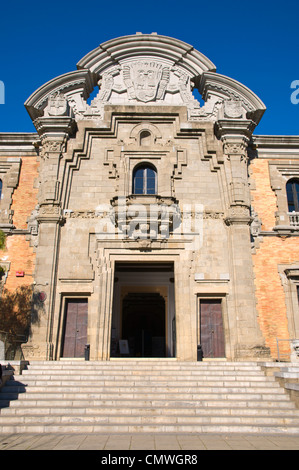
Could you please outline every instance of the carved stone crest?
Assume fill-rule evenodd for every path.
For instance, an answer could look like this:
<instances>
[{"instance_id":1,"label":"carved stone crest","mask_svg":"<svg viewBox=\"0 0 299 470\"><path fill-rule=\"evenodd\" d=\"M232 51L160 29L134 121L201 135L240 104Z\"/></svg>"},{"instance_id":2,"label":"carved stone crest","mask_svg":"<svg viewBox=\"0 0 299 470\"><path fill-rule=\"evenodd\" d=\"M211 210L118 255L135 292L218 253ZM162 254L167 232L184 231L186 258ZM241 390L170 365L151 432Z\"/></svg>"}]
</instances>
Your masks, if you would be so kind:
<instances>
[{"instance_id":1,"label":"carved stone crest","mask_svg":"<svg viewBox=\"0 0 299 470\"><path fill-rule=\"evenodd\" d=\"M243 113L242 102L238 100L225 100L224 103L224 113L225 117L230 118L242 118Z\"/></svg>"},{"instance_id":2,"label":"carved stone crest","mask_svg":"<svg viewBox=\"0 0 299 470\"><path fill-rule=\"evenodd\" d=\"M52 116L61 116L66 114L67 110L67 101L64 96L59 92L57 92L49 97L47 109L49 115Z\"/></svg>"},{"instance_id":3,"label":"carved stone crest","mask_svg":"<svg viewBox=\"0 0 299 470\"><path fill-rule=\"evenodd\" d=\"M124 81L128 91L129 99L137 99L138 101L147 102L163 98L165 89L169 81L170 73L170 68L156 62L137 61L123 67L123 73Z\"/></svg>"}]
</instances>

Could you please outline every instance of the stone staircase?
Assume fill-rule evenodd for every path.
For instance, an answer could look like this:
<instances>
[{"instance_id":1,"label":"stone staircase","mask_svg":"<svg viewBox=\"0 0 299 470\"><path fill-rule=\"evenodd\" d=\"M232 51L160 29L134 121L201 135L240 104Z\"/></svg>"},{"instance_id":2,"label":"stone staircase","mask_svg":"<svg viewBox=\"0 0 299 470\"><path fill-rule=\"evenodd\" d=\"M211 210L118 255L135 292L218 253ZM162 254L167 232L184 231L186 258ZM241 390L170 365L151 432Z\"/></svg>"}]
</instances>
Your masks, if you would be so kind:
<instances>
[{"instance_id":1,"label":"stone staircase","mask_svg":"<svg viewBox=\"0 0 299 470\"><path fill-rule=\"evenodd\" d=\"M286 392L273 377L266 376L257 362L244 362L208 361L189 363L184 363L174 360L132 360L123 359L105 362L66 360L49 362L37 361L33 362L19 375L15 375L0 389L0 433L161 433L270 433L299 435L299 411Z\"/></svg>"}]
</instances>

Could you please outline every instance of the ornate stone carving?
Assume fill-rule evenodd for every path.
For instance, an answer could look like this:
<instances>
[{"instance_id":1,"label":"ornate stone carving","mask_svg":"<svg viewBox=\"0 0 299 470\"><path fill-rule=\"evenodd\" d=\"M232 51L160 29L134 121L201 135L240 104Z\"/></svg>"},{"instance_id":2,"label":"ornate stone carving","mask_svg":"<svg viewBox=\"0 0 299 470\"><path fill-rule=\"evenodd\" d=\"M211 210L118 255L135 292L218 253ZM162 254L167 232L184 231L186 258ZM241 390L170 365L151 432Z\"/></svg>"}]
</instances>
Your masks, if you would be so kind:
<instances>
[{"instance_id":1,"label":"ornate stone carving","mask_svg":"<svg viewBox=\"0 0 299 470\"><path fill-rule=\"evenodd\" d=\"M3 183L1 200L0 219L0 225L7 224L13 224L13 211L9 208L11 208L13 192L17 188L19 181L19 176L21 168L21 158L7 158L5 159L1 159L0 166L0 177Z\"/></svg>"},{"instance_id":2,"label":"ornate stone carving","mask_svg":"<svg viewBox=\"0 0 299 470\"><path fill-rule=\"evenodd\" d=\"M104 72L99 82L98 82L100 90L96 97L86 109L85 116L98 114L101 115L101 109L105 103L114 104L126 104L160 102L164 101L166 104L185 105L191 109L199 109L201 104L193 97L191 78L186 72L179 67L170 65L154 58L135 60L131 61L120 66L113 66Z\"/></svg>"},{"instance_id":3,"label":"ornate stone carving","mask_svg":"<svg viewBox=\"0 0 299 470\"><path fill-rule=\"evenodd\" d=\"M253 211L252 214L253 220L251 224L251 233L252 237L256 237L260 236L262 223L258 216L258 214Z\"/></svg>"},{"instance_id":4,"label":"ornate stone carving","mask_svg":"<svg viewBox=\"0 0 299 470\"><path fill-rule=\"evenodd\" d=\"M34 236L38 235L38 220L37 220L39 212L39 206L37 205L33 211L32 211L30 216L27 220L28 228L29 233Z\"/></svg>"},{"instance_id":5,"label":"ornate stone carving","mask_svg":"<svg viewBox=\"0 0 299 470\"><path fill-rule=\"evenodd\" d=\"M244 142L229 142L224 144L224 152L228 157L233 154L234 155L241 155L242 158L245 158L247 154L246 155L247 144Z\"/></svg>"},{"instance_id":6,"label":"ornate stone carving","mask_svg":"<svg viewBox=\"0 0 299 470\"><path fill-rule=\"evenodd\" d=\"M114 197L111 201L113 220L120 234L123 238L138 239L151 239L168 238L174 228L180 221L181 216L179 207L176 199L171 197L149 196L134 196L124 198Z\"/></svg>"},{"instance_id":7,"label":"ornate stone carving","mask_svg":"<svg viewBox=\"0 0 299 470\"><path fill-rule=\"evenodd\" d=\"M62 215L62 213L61 209L59 205L47 204L41 204L39 210L37 218L38 223L45 222L49 222L62 223L66 220L65 219Z\"/></svg>"},{"instance_id":8,"label":"ornate stone carving","mask_svg":"<svg viewBox=\"0 0 299 470\"><path fill-rule=\"evenodd\" d=\"M250 215L248 206L236 205L229 208L227 217L225 218L225 222L227 225L238 224L246 224L250 225L253 219Z\"/></svg>"},{"instance_id":9,"label":"ornate stone carving","mask_svg":"<svg viewBox=\"0 0 299 470\"><path fill-rule=\"evenodd\" d=\"M193 121L211 120L215 120L216 121L219 110L222 106L223 100L216 96L210 95L204 105L198 109L192 109L189 113L189 119Z\"/></svg>"},{"instance_id":10,"label":"ornate stone carving","mask_svg":"<svg viewBox=\"0 0 299 470\"><path fill-rule=\"evenodd\" d=\"M291 343L291 362L294 362L299 363L299 340L293 340Z\"/></svg>"},{"instance_id":11,"label":"ornate stone carving","mask_svg":"<svg viewBox=\"0 0 299 470\"><path fill-rule=\"evenodd\" d=\"M42 146L40 150L40 156L43 158L48 158L50 153L56 153L60 154L66 151L66 143L67 139L65 135L61 140L54 137L54 138L46 136L41 138L41 143L42 141Z\"/></svg>"},{"instance_id":12,"label":"ornate stone carving","mask_svg":"<svg viewBox=\"0 0 299 470\"><path fill-rule=\"evenodd\" d=\"M57 92L51 95L48 99L48 104L46 108L45 109L45 116L63 116L67 114L68 108L68 104L66 99L63 94L58 91Z\"/></svg>"},{"instance_id":13,"label":"ornate stone carving","mask_svg":"<svg viewBox=\"0 0 299 470\"><path fill-rule=\"evenodd\" d=\"M169 81L170 75L170 68L165 66L154 61L137 61L123 67L123 77L128 93L128 98L131 99L143 102L155 101L157 99L162 99L164 96L165 89Z\"/></svg>"},{"instance_id":14,"label":"ornate stone carving","mask_svg":"<svg viewBox=\"0 0 299 470\"><path fill-rule=\"evenodd\" d=\"M243 116L243 111L242 102L239 100L235 100L232 99L228 100L224 100L224 117L227 118L242 118Z\"/></svg>"}]
</instances>

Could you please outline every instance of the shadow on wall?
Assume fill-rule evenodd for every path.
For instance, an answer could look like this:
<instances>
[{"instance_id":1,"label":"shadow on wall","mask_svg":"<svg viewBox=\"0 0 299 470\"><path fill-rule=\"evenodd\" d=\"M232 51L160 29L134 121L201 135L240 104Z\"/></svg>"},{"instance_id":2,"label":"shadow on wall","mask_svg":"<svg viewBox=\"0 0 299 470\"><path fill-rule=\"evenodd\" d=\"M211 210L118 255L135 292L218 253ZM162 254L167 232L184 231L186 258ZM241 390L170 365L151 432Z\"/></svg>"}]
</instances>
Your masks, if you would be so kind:
<instances>
[{"instance_id":1,"label":"shadow on wall","mask_svg":"<svg viewBox=\"0 0 299 470\"><path fill-rule=\"evenodd\" d=\"M10 291L4 288L1 293L0 310L0 339L4 344L5 359L14 360L22 359L22 354L21 345L26 343L31 333L31 326L35 324L38 325L40 316L44 309L43 303L40 300L39 292L33 290L31 285L20 286L13 291Z\"/></svg>"}]
</instances>

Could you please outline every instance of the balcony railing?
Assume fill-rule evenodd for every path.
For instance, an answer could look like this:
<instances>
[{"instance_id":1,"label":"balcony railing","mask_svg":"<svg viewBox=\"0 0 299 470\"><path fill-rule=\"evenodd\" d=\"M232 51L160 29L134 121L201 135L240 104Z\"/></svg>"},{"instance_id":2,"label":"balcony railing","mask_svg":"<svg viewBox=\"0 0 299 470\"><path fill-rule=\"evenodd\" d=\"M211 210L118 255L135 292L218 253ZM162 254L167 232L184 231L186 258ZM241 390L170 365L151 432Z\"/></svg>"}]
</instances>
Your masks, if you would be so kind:
<instances>
[{"instance_id":1,"label":"balcony railing","mask_svg":"<svg viewBox=\"0 0 299 470\"><path fill-rule=\"evenodd\" d=\"M289 218L290 226L295 227L299 229L299 212L293 212L295 211L288 213Z\"/></svg>"}]
</instances>

